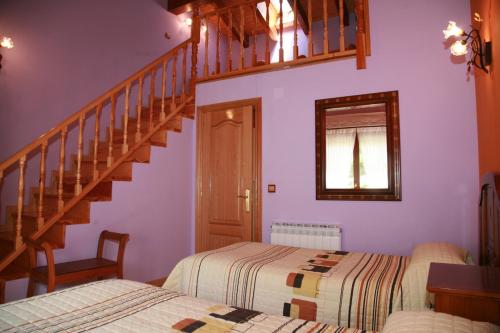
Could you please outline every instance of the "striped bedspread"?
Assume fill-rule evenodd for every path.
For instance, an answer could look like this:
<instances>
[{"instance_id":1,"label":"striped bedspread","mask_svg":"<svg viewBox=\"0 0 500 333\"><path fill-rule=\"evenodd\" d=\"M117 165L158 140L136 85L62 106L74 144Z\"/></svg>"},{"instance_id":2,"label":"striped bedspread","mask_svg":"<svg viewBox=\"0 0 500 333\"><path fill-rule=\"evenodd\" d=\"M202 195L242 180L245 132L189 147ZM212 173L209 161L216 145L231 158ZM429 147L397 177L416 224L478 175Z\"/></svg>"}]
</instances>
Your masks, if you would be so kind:
<instances>
[{"instance_id":1,"label":"striped bedspread","mask_svg":"<svg viewBox=\"0 0 500 333\"><path fill-rule=\"evenodd\" d=\"M0 306L0 332L108 332L112 333L125 332L169 332L220 333L232 332L263 333L267 332L338 333L346 332L355 333L361 331L336 327L330 325L279 316L268 315L257 311L232 307L194 298L141 283L123 280L105 280L23 300L6 304Z\"/></svg>"},{"instance_id":2,"label":"striped bedspread","mask_svg":"<svg viewBox=\"0 0 500 333\"><path fill-rule=\"evenodd\" d=\"M202 253L186 258L178 264L165 283L164 288L224 304L279 315L327 323L340 326L371 330L380 330L391 312L400 308L401 298L396 302L403 274L409 262L408 257L363 253L334 252L246 242L234 244L224 248Z\"/></svg>"}]
</instances>

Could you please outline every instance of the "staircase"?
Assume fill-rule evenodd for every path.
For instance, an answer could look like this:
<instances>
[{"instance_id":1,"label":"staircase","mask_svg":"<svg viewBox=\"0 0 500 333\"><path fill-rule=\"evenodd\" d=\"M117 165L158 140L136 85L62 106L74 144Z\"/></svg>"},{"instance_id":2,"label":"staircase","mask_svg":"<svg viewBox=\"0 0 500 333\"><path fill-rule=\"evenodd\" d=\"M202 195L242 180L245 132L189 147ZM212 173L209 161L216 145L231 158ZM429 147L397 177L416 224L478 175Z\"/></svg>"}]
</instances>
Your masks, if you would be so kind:
<instances>
[{"instance_id":1,"label":"staircase","mask_svg":"<svg viewBox=\"0 0 500 333\"><path fill-rule=\"evenodd\" d=\"M65 248L65 227L76 224L86 224L90 222L90 208L91 202L112 200L112 185L114 181L132 181L132 163L149 163L151 146L167 147L167 131L182 132L182 118L194 119L195 91L198 40L191 38L168 52L101 96L5 161L0 164L0 195L2 182L8 176L16 179L16 189L8 188L6 192L15 194L12 206L0 207L0 211L6 214L4 223L0 224L0 303L4 302L5 281L28 277L29 260L24 239L29 238L47 241L56 249ZM35 164L38 172L38 185L27 189L26 172L28 163ZM58 153L50 155L52 159L47 158L49 150ZM49 164L56 167L47 173Z\"/></svg>"},{"instance_id":2,"label":"staircase","mask_svg":"<svg viewBox=\"0 0 500 333\"><path fill-rule=\"evenodd\" d=\"M132 163L149 163L151 146L167 147L167 131L181 132L183 118L194 119L195 83L280 69L348 57L356 57L357 69L366 68L367 38L365 33L368 27L367 0L354 0L356 16L356 45L349 46L344 35L344 15L339 15L339 49L329 47L328 0L322 0L321 18L323 22L321 53L314 52L317 47L313 42L313 30L309 29L306 49L299 50L297 31L300 21L307 27L313 27L313 0L307 0L307 16L298 21L296 15L293 24L294 38L292 59L284 59L283 30L283 18L280 10L280 26L273 25L269 14L270 2L266 0L265 15L257 26L257 4L261 0L251 0L247 3L233 5L203 14L195 7L191 30L191 38L171 50L114 87L0 164L0 215L0 235L0 304L4 301L5 281L27 277L29 263L25 239L44 239L56 249L64 249L66 226L90 223L90 203L98 201L110 201L112 197L112 185L114 181L132 181ZM270 37L279 34L279 61L270 62ZM198 77L198 46L202 32L204 36L203 67ZM244 42L252 35L250 64L245 57ZM265 34L265 49L259 51L257 44L257 33ZM344 0L329 0L334 2L338 13L343 13ZM222 38L232 42L227 43L224 66L221 45ZM235 50L239 48L238 65L233 67L233 41ZM215 53L215 68L210 68L208 52ZM209 50L209 42L211 38L216 40L215 50ZM235 42L233 31L237 22L239 39ZM36 176L26 177L27 170L35 169ZM208 24L214 25L215 36L210 36ZM293 5L295 13L300 3L295 0ZM39 183L28 189L27 183ZM255 23L247 28L248 21ZM248 13L254 20L246 19ZM315 7L321 0L314 0Z\"/></svg>"}]
</instances>

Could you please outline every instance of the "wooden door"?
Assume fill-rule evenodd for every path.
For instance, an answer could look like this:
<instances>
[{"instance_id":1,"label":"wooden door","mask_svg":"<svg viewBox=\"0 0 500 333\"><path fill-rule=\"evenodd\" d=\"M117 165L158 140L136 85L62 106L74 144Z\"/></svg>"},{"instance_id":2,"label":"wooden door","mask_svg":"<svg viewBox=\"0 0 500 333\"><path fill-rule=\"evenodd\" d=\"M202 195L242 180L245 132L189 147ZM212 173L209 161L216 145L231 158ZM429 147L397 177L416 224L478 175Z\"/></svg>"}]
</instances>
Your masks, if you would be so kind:
<instances>
[{"instance_id":1,"label":"wooden door","mask_svg":"<svg viewBox=\"0 0 500 333\"><path fill-rule=\"evenodd\" d=\"M226 103L217 106L201 107L198 116L198 174L197 217L197 252L218 248L242 241L255 241L260 240L260 228L256 225L259 192L256 179L258 167L257 158L258 144L255 118L257 109L254 104L235 103L237 104Z\"/></svg>"}]
</instances>

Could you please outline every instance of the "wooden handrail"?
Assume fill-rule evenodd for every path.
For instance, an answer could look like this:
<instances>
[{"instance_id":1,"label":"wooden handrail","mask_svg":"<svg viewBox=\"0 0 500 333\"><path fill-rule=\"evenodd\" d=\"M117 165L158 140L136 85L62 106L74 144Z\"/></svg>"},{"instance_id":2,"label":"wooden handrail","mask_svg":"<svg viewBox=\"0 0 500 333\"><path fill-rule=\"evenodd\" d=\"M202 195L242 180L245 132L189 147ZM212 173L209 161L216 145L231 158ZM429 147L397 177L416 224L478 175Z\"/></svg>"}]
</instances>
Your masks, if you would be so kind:
<instances>
[{"instance_id":1,"label":"wooden handrail","mask_svg":"<svg viewBox=\"0 0 500 333\"><path fill-rule=\"evenodd\" d=\"M27 155L40 146L45 140L49 141L53 137L60 133L64 128L79 120L80 116L85 115L94 109L100 104L104 104L113 95L125 89L127 84L137 80L145 72L159 65L163 60L168 58L174 54L180 48L191 43L192 39L190 38L169 51L141 69L94 100L86 105L79 111L70 116L53 128L36 139L8 158L0 164L0 170L5 170L20 160L22 156Z\"/></svg>"}]
</instances>

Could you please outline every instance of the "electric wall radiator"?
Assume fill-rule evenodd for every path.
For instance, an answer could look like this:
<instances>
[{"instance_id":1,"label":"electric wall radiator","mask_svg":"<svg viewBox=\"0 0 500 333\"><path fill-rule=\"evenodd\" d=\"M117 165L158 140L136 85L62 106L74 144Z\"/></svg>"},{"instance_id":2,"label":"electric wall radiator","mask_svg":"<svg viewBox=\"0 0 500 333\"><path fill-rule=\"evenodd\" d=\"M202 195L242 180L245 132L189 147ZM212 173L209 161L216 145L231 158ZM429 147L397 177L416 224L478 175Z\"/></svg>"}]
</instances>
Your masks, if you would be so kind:
<instances>
[{"instance_id":1,"label":"electric wall radiator","mask_svg":"<svg viewBox=\"0 0 500 333\"><path fill-rule=\"evenodd\" d=\"M271 244L283 245L308 248L330 250L341 250L341 226L335 225L292 223L276 223L271 224Z\"/></svg>"}]
</instances>

